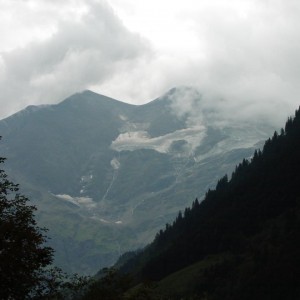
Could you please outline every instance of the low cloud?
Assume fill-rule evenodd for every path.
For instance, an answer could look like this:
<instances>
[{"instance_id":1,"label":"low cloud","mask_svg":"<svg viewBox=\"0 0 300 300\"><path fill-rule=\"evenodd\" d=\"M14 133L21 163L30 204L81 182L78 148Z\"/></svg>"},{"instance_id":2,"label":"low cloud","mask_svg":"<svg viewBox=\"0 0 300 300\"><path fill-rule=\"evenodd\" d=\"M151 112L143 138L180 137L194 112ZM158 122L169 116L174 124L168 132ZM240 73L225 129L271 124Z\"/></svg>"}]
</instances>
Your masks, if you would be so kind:
<instances>
[{"instance_id":1,"label":"low cloud","mask_svg":"<svg viewBox=\"0 0 300 300\"><path fill-rule=\"evenodd\" d=\"M53 34L45 40L40 40L12 50L0 53L0 86L1 92L0 101L3 105L2 116L9 114L29 104L54 103L62 100L71 94L87 88L95 83L100 84L110 79L113 74L124 68L128 68L140 58L151 53L148 45L139 35L129 32L113 12L106 4L96 1L87 1L88 5L77 14L74 20L68 18L60 19Z\"/></svg>"},{"instance_id":2,"label":"low cloud","mask_svg":"<svg viewBox=\"0 0 300 300\"><path fill-rule=\"evenodd\" d=\"M286 118L298 105L298 100L300 93L300 88L298 81L300 74L300 58L298 54L300 50L300 21L299 17L300 5L295 1L277 1L273 2L267 1L241 1L245 5L240 7L233 1L229 1L229 5L220 3L217 11L214 6L208 5L206 11L201 17L199 22L194 22L193 27L200 40L204 41L205 60L198 61L198 77L194 81L197 86L201 87L205 96L216 102L229 117L238 117L246 120L255 116L267 118L278 124L283 122Z\"/></svg>"},{"instance_id":3,"label":"low cloud","mask_svg":"<svg viewBox=\"0 0 300 300\"><path fill-rule=\"evenodd\" d=\"M139 63L121 83L120 94L129 95L137 101L141 99L153 99L172 87L180 85L194 86L198 88L202 96L202 102L208 108L213 107L221 113L222 117L246 122L265 119L274 126L282 126L288 116L292 114L299 104L300 90L299 80L300 76L300 2L293 0L289 1L279 0L274 1L248 0L239 0L219 1L207 0L196 2L188 0L183 3L177 0L171 4L177 8L177 20L179 25L174 24L174 32L178 32L177 43L182 51L178 52L175 47L167 52L160 49L160 45L155 45L157 50L154 57L150 61ZM101 86L108 91L121 79L122 74L117 74L110 81ZM179 114L185 111L190 105L190 100L183 99L176 104ZM201 115L202 106L193 103L193 114ZM190 48L181 44L192 43ZM186 35L194 38L186 41ZM171 44L176 43L172 39ZM133 84L138 81L138 85Z\"/></svg>"},{"instance_id":4,"label":"low cloud","mask_svg":"<svg viewBox=\"0 0 300 300\"><path fill-rule=\"evenodd\" d=\"M20 31L24 42L16 49L14 35L4 38L8 46L0 49L0 80L2 116L7 115L29 104L54 103L62 100L71 94L87 88L130 103L140 104L158 97L171 88L177 86L195 86L200 91L202 98L200 107L197 103L190 104L188 97L175 105L179 114L193 104L193 114L201 116L200 109L214 107L225 117L246 121L256 119L265 119L277 126L282 126L284 121L299 106L300 84L300 2L296 0L234 0L222 1L218 0L186 1L168 0L147 2L147 9L135 0L112 0L113 9L103 1L95 0L37 1L33 0L23 1L13 0L4 5L2 11L11 11L14 20L19 20L32 30L32 35L26 35L27 31ZM0 12L0 32L4 31L6 23L21 30L14 22L9 23L9 15ZM21 12L27 9L26 14Z\"/></svg>"}]
</instances>

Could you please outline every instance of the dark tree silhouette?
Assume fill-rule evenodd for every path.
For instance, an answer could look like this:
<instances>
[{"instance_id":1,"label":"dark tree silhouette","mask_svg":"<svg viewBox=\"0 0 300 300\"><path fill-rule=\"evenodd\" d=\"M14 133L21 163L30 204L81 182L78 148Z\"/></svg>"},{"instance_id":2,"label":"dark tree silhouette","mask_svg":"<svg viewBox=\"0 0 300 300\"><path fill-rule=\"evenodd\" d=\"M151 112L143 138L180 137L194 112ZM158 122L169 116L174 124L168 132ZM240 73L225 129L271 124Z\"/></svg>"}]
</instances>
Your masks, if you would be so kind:
<instances>
[{"instance_id":1,"label":"dark tree silhouette","mask_svg":"<svg viewBox=\"0 0 300 300\"><path fill-rule=\"evenodd\" d=\"M176 272L176 276L184 276L190 269L185 267L199 267L199 280L195 277L194 286L188 282L189 290L201 296L206 294L209 299L235 300L266 299L287 299L292 300L300 299L299 277L300 255L300 192L299 188L300 176L299 168L300 164L300 109L295 112L295 117L288 119L285 128L266 141L262 150L256 150L251 160L245 159L237 166L230 179L226 175L218 181L215 189L207 191L202 203L195 201L191 208L186 208L171 225L167 225L165 229L160 231L153 243L121 266L119 271L132 273L137 283L147 280L159 281ZM208 258L212 256L218 259L218 263L211 263ZM178 290L178 298L182 299L183 295ZM206 265L205 273L201 268Z\"/></svg>"},{"instance_id":2,"label":"dark tree silhouette","mask_svg":"<svg viewBox=\"0 0 300 300\"><path fill-rule=\"evenodd\" d=\"M48 266L52 262L53 252L51 248L44 245L46 239L44 235L45 230L38 227L34 218L35 207L28 204L28 199L24 196L18 193L19 189L18 186L9 180L4 170L0 170L0 299L24 299L33 296L35 290L40 286L42 281L45 281L45 276L44 267ZM0 163L4 162L5 158L0 158Z\"/></svg>"}]
</instances>

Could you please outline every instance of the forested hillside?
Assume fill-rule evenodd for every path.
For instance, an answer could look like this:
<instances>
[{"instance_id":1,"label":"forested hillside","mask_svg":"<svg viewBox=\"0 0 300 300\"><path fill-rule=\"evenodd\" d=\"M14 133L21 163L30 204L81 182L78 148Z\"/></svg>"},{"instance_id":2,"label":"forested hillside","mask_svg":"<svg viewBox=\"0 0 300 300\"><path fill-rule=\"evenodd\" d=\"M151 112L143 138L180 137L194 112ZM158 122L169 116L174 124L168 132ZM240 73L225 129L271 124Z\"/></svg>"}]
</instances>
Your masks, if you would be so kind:
<instances>
[{"instance_id":1,"label":"forested hillside","mask_svg":"<svg viewBox=\"0 0 300 300\"><path fill-rule=\"evenodd\" d=\"M267 140L262 150L255 151L251 161L244 160L237 166L230 179L226 176L220 179L214 191L209 189L202 203L194 201L193 206L180 213L174 222L158 233L153 243L138 253L131 253L131 257L120 268L121 273L130 273L133 279L132 285L148 282L155 282L152 287L153 297L148 299L170 299L192 299L238 299L299 299L300 295L300 233L300 192L299 188L300 176L300 113L298 109L294 118L289 118L285 126L278 135L276 131L271 139Z\"/></svg>"}]
</instances>

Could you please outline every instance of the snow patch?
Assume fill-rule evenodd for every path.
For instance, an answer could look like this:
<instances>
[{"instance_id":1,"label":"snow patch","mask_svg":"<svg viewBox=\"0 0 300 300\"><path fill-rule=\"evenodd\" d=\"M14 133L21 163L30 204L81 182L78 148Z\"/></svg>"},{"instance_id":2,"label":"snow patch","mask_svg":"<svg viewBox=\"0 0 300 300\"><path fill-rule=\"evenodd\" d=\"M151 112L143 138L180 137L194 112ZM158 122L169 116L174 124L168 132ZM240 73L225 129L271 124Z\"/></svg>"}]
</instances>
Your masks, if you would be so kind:
<instances>
[{"instance_id":1,"label":"snow patch","mask_svg":"<svg viewBox=\"0 0 300 300\"><path fill-rule=\"evenodd\" d=\"M113 158L110 163L112 167L114 170L118 170L120 167L120 163L117 158Z\"/></svg>"},{"instance_id":2,"label":"snow patch","mask_svg":"<svg viewBox=\"0 0 300 300\"><path fill-rule=\"evenodd\" d=\"M81 182L87 183L91 181L93 179L93 175L91 174L87 175L85 175L81 177Z\"/></svg>"},{"instance_id":3,"label":"snow patch","mask_svg":"<svg viewBox=\"0 0 300 300\"><path fill-rule=\"evenodd\" d=\"M120 221L109 221L102 218L96 216L92 216L91 219L99 221L106 224L119 224L117 225L123 224L123 222L119 220Z\"/></svg>"},{"instance_id":4,"label":"snow patch","mask_svg":"<svg viewBox=\"0 0 300 300\"><path fill-rule=\"evenodd\" d=\"M57 198L62 200L67 201L74 204L79 207L90 208L95 208L97 204L94 202L92 198L88 197L73 197L69 195L65 194L59 194L55 195Z\"/></svg>"},{"instance_id":5,"label":"snow patch","mask_svg":"<svg viewBox=\"0 0 300 300\"><path fill-rule=\"evenodd\" d=\"M102 218L100 218L100 221L104 223L112 223Z\"/></svg>"},{"instance_id":6,"label":"snow patch","mask_svg":"<svg viewBox=\"0 0 300 300\"><path fill-rule=\"evenodd\" d=\"M254 147L257 142L257 138L249 136L247 140L245 140L238 136L232 136L215 144L213 148L204 154L199 155L193 158L196 163L198 163L208 158L209 158L237 149L245 149Z\"/></svg>"},{"instance_id":7,"label":"snow patch","mask_svg":"<svg viewBox=\"0 0 300 300\"><path fill-rule=\"evenodd\" d=\"M184 140L187 144L185 148L186 150L186 155L192 154L195 149L199 146L206 134L206 129L203 125L194 126L194 127L178 130L173 132L162 136L151 138L147 131L137 131L121 133L112 143L111 146L112 149L118 151L132 151L142 149L151 149L161 153L168 153L171 145L174 142Z\"/></svg>"},{"instance_id":8,"label":"snow patch","mask_svg":"<svg viewBox=\"0 0 300 300\"><path fill-rule=\"evenodd\" d=\"M119 117L122 121L126 121L129 119L127 117L123 115L119 115Z\"/></svg>"}]
</instances>

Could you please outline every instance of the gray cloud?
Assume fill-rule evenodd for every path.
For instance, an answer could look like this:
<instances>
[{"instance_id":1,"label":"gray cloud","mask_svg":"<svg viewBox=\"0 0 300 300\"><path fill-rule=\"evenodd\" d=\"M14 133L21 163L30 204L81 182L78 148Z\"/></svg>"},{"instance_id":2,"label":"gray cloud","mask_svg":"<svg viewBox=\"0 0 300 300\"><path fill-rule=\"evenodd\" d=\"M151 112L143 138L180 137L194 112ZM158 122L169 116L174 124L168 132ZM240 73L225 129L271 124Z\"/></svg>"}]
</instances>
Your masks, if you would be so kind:
<instances>
[{"instance_id":1,"label":"gray cloud","mask_svg":"<svg viewBox=\"0 0 300 300\"><path fill-rule=\"evenodd\" d=\"M281 126L286 119L299 106L300 87L299 83L300 73L300 2L293 0L289 1L279 0L274 1L248 0L211 1L204 0L198 3L194 3L193 9L184 9L177 15L178 21L198 43L198 47L182 47L183 51L178 55L175 49L166 53L158 52L152 60L137 66L120 86L121 93L136 98L140 95L145 99L158 96L169 88L179 85L197 86L202 95L202 99L204 107L217 107L221 114L227 118L242 121L265 119L276 126ZM185 95L180 102L176 102L177 109L184 112L190 104ZM118 73L104 88L110 89L120 78ZM184 36L178 36L178 45L185 42ZM138 80L140 86L132 86ZM187 0L186 7L193 2Z\"/></svg>"},{"instance_id":2,"label":"gray cloud","mask_svg":"<svg viewBox=\"0 0 300 300\"><path fill-rule=\"evenodd\" d=\"M244 121L256 118L265 118L277 126L282 125L288 115L292 114L299 104L300 86L298 82L300 75L300 2L295 0L230 0L226 1L212 0L204 0L196 2L192 0L170 2L171 8L175 7L176 14L171 16L174 28L169 41L165 31L166 46L169 42L172 47L162 48L153 41L148 41L126 29L126 20L122 23L113 10L102 1L93 0L85 1L78 0L54 1L13 1L23 3L28 2L39 3L40 16L38 23L41 27L40 32L33 23L38 14L31 9L29 16L22 21L34 32L33 37L28 37L24 47L0 53L0 100L3 104L2 117L29 104L57 102L75 92L88 88L113 97L136 104L152 100L174 86L196 86L202 95L201 106L192 107L194 112L204 108L216 107L223 116ZM178 111L185 111L190 103L186 94L176 105ZM113 0L114 5L128 5L135 9L135 0ZM153 30L158 30L154 20L165 20L147 13L148 20L153 20ZM10 10L19 17L22 6L11 5ZM162 5L165 12L168 12L167 0ZM153 8L150 13L164 13ZM40 38L41 31L47 33L44 38ZM12 38L8 36L7 41L13 45ZM3 18L0 11L0 25ZM193 40L185 39L187 34ZM168 30L172 30L172 26L168 25ZM152 5L159 5L158 0Z\"/></svg>"},{"instance_id":3,"label":"gray cloud","mask_svg":"<svg viewBox=\"0 0 300 300\"><path fill-rule=\"evenodd\" d=\"M286 118L299 104L300 86L298 80L300 76L300 3L296 1L276 1L241 1L249 6L244 10L237 10L234 0L220 6L216 9L216 5L210 5L202 11L196 11L191 15L186 16L203 46L202 50L204 58L194 61L194 65L190 70L192 75L185 75L190 81L202 90L204 98L214 106L219 106L222 112L229 118L239 118L244 121L255 117L267 118L276 125L281 124Z\"/></svg>"},{"instance_id":4,"label":"gray cloud","mask_svg":"<svg viewBox=\"0 0 300 300\"><path fill-rule=\"evenodd\" d=\"M129 32L108 6L101 2L95 1L89 1L86 11L80 18L72 19L60 19L57 23L55 33L50 37L42 41L32 42L24 47L1 53L0 60L1 71L0 75L1 103L6 103L2 112L2 117L29 104L50 103L59 101L73 93L77 92L94 84L98 84L107 80L124 65L129 66L139 58L150 53L148 44L138 35Z\"/></svg>"}]
</instances>

